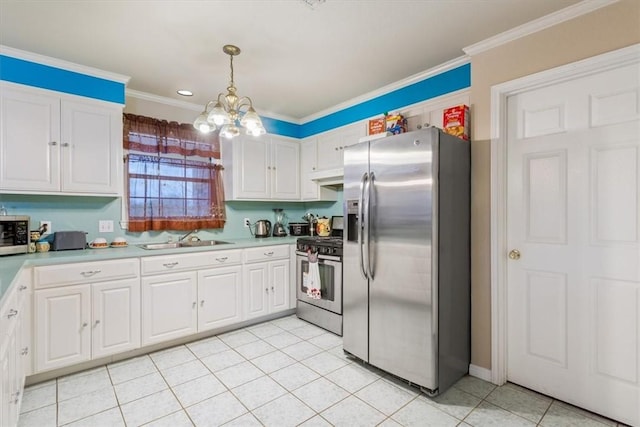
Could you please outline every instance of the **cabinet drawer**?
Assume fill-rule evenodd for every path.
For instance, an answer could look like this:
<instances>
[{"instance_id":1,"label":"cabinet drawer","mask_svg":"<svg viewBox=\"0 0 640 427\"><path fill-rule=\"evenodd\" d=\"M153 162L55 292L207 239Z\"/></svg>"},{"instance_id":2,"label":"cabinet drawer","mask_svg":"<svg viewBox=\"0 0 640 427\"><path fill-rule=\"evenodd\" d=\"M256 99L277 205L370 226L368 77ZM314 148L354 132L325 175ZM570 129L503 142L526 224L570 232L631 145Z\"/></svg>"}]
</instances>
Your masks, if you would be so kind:
<instances>
[{"instance_id":1,"label":"cabinet drawer","mask_svg":"<svg viewBox=\"0 0 640 427\"><path fill-rule=\"evenodd\" d=\"M215 267L219 265L228 265L239 264L241 260L240 250L226 250L222 251L211 251L193 254L171 255L148 257L142 259L141 264L142 274L147 275L167 272L170 271L181 271Z\"/></svg>"},{"instance_id":2,"label":"cabinet drawer","mask_svg":"<svg viewBox=\"0 0 640 427\"><path fill-rule=\"evenodd\" d=\"M276 246L268 246L245 249L244 252L244 259L245 263L268 261L274 259L281 259L289 257L289 245L278 245Z\"/></svg>"},{"instance_id":3,"label":"cabinet drawer","mask_svg":"<svg viewBox=\"0 0 640 427\"><path fill-rule=\"evenodd\" d=\"M37 289L83 283L93 283L116 279L135 278L139 276L139 262L137 258L130 259L95 262L54 265L34 268L34 287Z\"/></svg>"}]
</instances>

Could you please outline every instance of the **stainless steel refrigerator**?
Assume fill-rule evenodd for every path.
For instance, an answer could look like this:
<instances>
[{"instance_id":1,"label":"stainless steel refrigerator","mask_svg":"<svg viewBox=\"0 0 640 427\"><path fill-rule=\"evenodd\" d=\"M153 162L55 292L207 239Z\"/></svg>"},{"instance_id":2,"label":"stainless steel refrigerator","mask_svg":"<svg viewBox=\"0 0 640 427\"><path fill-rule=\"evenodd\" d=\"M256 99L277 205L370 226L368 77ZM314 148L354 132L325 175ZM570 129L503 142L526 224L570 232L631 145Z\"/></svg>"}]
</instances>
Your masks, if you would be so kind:
<instances>
[{"instance_id":1,"label":"stainless steel refrigerator","mask_svg":"<svg viewBox=\"0 0 640 427\"><path fill-rule=\"evenodd\" d=\"M365 141L344 150L344 212L347 223L344 239L343 272L343 340L345 352L420 387L432 396L441 393L469 371L470 351L470 143L433 128Z\"/></svg>"}]
</instances>

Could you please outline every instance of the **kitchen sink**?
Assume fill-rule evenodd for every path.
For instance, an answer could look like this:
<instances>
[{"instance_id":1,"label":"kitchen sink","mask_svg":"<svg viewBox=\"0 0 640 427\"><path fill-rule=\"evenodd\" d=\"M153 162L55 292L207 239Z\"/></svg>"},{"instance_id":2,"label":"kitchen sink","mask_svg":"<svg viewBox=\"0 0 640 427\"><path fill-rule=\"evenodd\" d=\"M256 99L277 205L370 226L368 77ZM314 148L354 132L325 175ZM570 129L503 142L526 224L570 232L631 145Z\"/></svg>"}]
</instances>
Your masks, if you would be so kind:
<instances>
[{"instance_id":1,"label":"kitchen sink","mask_svg":"<svg viewBox=\"0 0 640 427\"><path fill-rule=\"evenodd\" d=\"M153 243L149 243L137 245L140 247L147 250L156 250L177 248L188 247L202 247L213 246L221 244L229 244L229 242L220 241L216 240L196 240L192 241L175 242Z\"/></svg>"}]
</instances>

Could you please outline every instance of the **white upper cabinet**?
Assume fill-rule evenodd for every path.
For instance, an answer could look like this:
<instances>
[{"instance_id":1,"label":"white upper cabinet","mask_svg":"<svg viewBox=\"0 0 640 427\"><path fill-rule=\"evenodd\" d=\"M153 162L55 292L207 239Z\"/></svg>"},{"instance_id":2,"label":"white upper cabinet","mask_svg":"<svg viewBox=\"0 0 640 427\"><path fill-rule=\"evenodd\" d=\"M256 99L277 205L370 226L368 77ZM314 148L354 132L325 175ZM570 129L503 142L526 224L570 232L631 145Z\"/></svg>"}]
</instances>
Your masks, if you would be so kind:
<instances>
[{"instance_id":1,"label":"white upper cabinet","mask_svg":"<svg viewBox=\"0 0 640 427\"><path fill-rule=\"evenodd\" d=\"M313 180L313 174L318 171L317 162L318 157L317 152L317 137L304 139L301 143L301 158L300 162L301 170L300 174L301 184L301 200L308 201L320 200L333 201L337 200L337 191L333 188L320 185L317 180Z\"/></svg>"},{"instance_id":2,"label":"white upper cabinet","mask_svg":"<svg viewBox=\"0 0 640 427\"><path fill-rule=\"evenodd\" d=\"M118 195L121 191L120 186L122 143L122 106L111 103L38 89L2 83L0 87L0 191L16 192Z\"/></svg>"},{"instance_id":3,"label":"white upper cabinet","mask_svg":"<svg viewBox=\"0 0 640 427\"><path fill-rule=\"evenodd\" d=\"M222 157L225 170L225 194L228 200L300 200L300 147L298 141L275 135L265 135L261 137L241 136L232 140L222 139Z\"/></svg>"},{"instance_id":4,"label":"white upper cabinet","mask_svg":"<svg viewBox=\"0 0 640 427\"><path fill-rule=\"evenodd\" d=\"M366 130L364 122L360 122L352 125L346 126L342 128L330 131L324 134L318 136L317 155L317 166L319 171L343 168L343 157L344 149L350 146L358 143L360 138L366 136Z\"/></svg>"}]
</instances>

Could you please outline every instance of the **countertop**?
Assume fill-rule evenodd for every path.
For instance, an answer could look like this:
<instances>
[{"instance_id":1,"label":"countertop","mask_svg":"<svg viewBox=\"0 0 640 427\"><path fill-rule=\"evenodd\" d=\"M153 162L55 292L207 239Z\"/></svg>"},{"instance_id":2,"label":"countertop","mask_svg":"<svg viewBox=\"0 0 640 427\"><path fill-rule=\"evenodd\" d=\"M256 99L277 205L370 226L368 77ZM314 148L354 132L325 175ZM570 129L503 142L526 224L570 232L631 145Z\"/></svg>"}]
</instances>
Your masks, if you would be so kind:
<instances>
[{"instance_id":1,"label":"countertop","mask_svg":"<svg viewBox=\"0 0 640 427\"><path fill-rule=\"evenodd\" d=\"M90 262L126 258L136 258L162 255L239 249L273 245L294 244L298 238L297 236L289 236L285 237L252 238L230 239L222 239L229 244L201 247L188 247L154 250L141 249L136 243L126 247L64 251L37 253L17 255L0 256L0 305L3 301L4 296L16 278L21 268L26 267L81 262Z\"/></svg>"}]
</instances>

